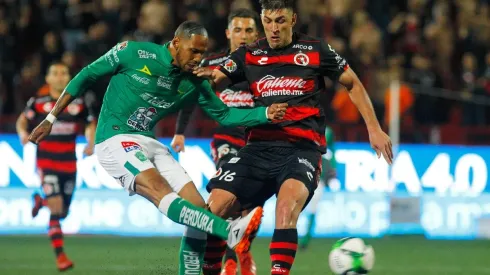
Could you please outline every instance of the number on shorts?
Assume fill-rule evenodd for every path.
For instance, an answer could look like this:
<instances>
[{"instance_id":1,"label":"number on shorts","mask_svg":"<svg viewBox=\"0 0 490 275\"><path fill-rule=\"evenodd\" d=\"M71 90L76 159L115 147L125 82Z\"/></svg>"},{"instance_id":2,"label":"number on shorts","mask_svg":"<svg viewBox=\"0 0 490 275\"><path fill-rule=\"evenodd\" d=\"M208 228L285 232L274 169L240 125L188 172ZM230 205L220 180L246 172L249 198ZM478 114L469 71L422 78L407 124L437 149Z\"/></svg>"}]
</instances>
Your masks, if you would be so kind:
<instances>
[{"instance_id":1,"label":"number on shorts","mask_svg":"<svg viewBox=\"0 0 490 275\"><path fill-rule=\"evenodd\" d=\"M229 182L233 181L234 180L234 176L236 176L236 173L234 172L230 172L232 171L228 170L224 172L219 178L219 180L223 180Z\"/></svg>"}]
</instances>

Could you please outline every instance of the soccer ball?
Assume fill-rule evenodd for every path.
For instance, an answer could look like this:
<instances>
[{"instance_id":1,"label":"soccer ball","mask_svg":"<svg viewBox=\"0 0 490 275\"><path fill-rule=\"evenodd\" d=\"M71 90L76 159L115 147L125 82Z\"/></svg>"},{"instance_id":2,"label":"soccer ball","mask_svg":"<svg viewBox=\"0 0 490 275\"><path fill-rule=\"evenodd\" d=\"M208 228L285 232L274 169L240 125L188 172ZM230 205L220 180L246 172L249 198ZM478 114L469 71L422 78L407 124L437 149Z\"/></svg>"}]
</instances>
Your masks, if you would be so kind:
<instances>
[{"instance_id":1,"label":"soccer ball","mask_svg":"<svg viewBox=\"0 0 490 275\"><path fill-rule=\"evenodd\" d=\"M347 275L366 274L373 268L375 260L375 256L373 248L365 243L362 239L349 237L338 240L333 246L329 256L329 265L331 270L337 275Z\"/></svg>"}]
</instances>

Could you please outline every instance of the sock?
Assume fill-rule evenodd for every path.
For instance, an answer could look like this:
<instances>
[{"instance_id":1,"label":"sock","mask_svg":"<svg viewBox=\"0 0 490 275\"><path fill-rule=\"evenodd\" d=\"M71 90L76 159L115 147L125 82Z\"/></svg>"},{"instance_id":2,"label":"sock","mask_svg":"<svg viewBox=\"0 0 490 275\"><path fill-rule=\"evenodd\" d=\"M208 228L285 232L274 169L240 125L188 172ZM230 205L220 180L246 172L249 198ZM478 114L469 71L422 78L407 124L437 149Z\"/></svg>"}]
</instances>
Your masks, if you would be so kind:
<instances>
[{"instance_id":1,"label":"sock","mask_svg":"<svg viewBox=\"0 0 490 275\"><path fill-rule=\"evenodd\" d=\"M63 234L60 225L59 221L60 217L59 215L51 214L49 224L49 228L48 235L49 235L51 239L51 243L57 257L61 254L63 253Z\"/></svg>"},{"instance_id":2,"label":"sock","mask_svg":"<svg viewBox=\"0 0 490 275\"><path fill-rule=\"evenodd\" d=\"M272 275L287 275L289 274L293 264L297 248L298 237L297 233L297 229L275 229L270 246L270 255L272 263L272 267L271 272Z\"/></svg>"},{"instance_id":3,"label":"sock","mask_svg":"<svg viewBox=\"0 0 490 275\"><path fill-rule=\"evenodd\" d=\"M161 212L174 222L185 225L190 227L216 236L227 241L229 232L228 227L229 223L223 219L202 208L195 206L189 202L181 198L175 193L170 193L161 200L158 207Z\"/></svg>"},{"instance_id":4,"label":"sock","mask_svg":"<svg viewBox=\"0 0 490 275\"><path fill-rule=\"evenodd\" d=\"M226 249L224 261L225 263L229 260L231 260L235 262L237 262L237 256L234 250L233 250L228 247Z\"/></svg>"},{"instance_id":5,"label":"sock","mask_svg":"<svg viewBox=\"0 0 490 275\"><path fill-rule=\"evenodd\" d=\"M203 264L204 256L206 245L207 234L201 231L187 227L186 226L184 233L181 243L180 252L179 271L178 275L199 275Z\"/></svg>"},{"instance_id":6,"label":"sock","mask_svg":"<svg viewBox=\"0 0 490 275\"><path fill-rule=\"evenodd\" d=\"M219 275L221 271L222 265L222 260L225 253L227 247L226 242L212 235L208 235L205 256L204 255L203 275Z\"/></svg>"},{"instance_id":7,"label":"sock","mask_svg":"<svg viewBox=\"0 0 490 275\"><path fill-rule=\"evenodd\" d=\"M308 217L308 224L307 231L304 237L301 239L300 244L301 246L306 247L311 239L315 222L315 213L311 213Z\"/></svg>"}]
</instances>

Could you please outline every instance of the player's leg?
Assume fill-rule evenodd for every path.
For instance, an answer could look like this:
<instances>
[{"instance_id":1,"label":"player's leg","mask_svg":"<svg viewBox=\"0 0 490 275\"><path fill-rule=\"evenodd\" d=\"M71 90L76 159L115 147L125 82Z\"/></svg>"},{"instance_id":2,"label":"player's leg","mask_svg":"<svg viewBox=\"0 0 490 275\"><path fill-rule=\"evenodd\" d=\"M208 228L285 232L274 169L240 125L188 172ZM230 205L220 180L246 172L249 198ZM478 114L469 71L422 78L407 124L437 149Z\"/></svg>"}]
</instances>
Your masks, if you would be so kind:
<instances>
[{"instance_id":1,"label":"player's leg","mask_svg":"<svg viewBox=\"0 0 490 275\"><path fill-rule=\"evenodd\" d=\"M33 206L31 210L31 214L32 218L35 218L38 214L41 209L45 206L47 206L47 202L46 199L41 196L38 192L34 192L32 196Z\"/></svg>"},{"instance_id":2,"label":"player's leg","mask_svg":"<svg viewBox=\"0 0 490 275\"><path fill-rule=\"evenodd\" d=\"M68 259L64 251L64 240L60 222L63 216L63 201L62 190L64 186L63 183L64 178L58 174L51 173L49 174L44 174L42 184L46 199L46 204L50 211L49 229L48 234L50 238L52 247L53 247L56 257L57 266L60 271L64 271L73 267L73 263Z\"/></svg>"},{"instance_id":3,"label":"player's leg","mask_svg":"<svg viewBox=\"0 0 490 275\"><path fill-rule=\"evenodd\" d=\"M101 143L96 145L96 153L100 164L111 176L119 180L124 188L133 194L136 193L150 201L165 215L173 221L207 233L215 235L223 239L228 239L228 245L237 249L241 249L248 244L248 232L255 229L262 216L262 208L257 208L246 218L230 224L223 219L199 207L193 205L189 202L179 197L148 158L149 152L137 142L145 144L149 138L138 135L117 135ZM240 232L238 238L229 232L233 231L231 230Z\"/></svg>"},{"instance_id":4,"label":"player's leg","mask_svg":"<svg viewBox=\"0 0 490 275\"><path fill-rule=\"evenodd\" d=\"M237 263L240 258L240 267L242 275L256 275L256 267L250 250L247 251L238 255L236 252L228 247L226 247L223 270L221 275L235 275L237 272ZM232 158L237 156L238 152L242 147L231 143L225 140L214 139L211 146L213 154L213 158L215 162L217 170L222 167L225 163L229 162ZM232 213L229 219L234 220L240 217L245 217L250 211L246 210L241 212Z\"/></svg>"},{"instance_id":5,"label":"player's leg","mask_svg":"<svg viewBox=\"0 0 490 275\"><path fill-rule=\"evenodd\" d=\"M154 152L153 163L163 177L167 180L173 191L177 193L182 198L188 201L194 205L204 209L206 206L204 200L189 176L180 164L171 156L168 148L155 140L149 144ZM199 274L202 268L207 236L206 233L189 227L185 227L179 253L179 275L192 274Z\"/></svg>"},{"instance_id":6,"label":"player's leg","mask_svg":"<svg viewBox=\"0 0 490 275\"><path fill-rule=\"evenodd\" d=\"M238 155L222 166L208 184L207 189L211 193L207 203L210 210L214 213L222 217L228 217L232 214L238 212L241 208L250 209L258 205L262 205L274 193L268 190L264 191L264 187L268 178L268 174L267 165L262 162L261 159L254 155L254 149L245 147L238 153ZM218 240L208 236L208 241L203 272L206 275L214 275L219 274L222 264L222 259L225 252L225 247L221 246Z\"/></svg>"},{"instance_id":7,"label":"player's leg","mask_svg":"<svg viewBox=\"0 0 490 275\"><path fill-rule=\"evenodd\" d=\"M324 193L325 185L324 181L320 178L319 184L315 191L313 196L309 204L308 205L309 215L308 213L307 231L305 235L301 239L299 242L299 247L302 249L306 249L309 244L312 237L313 232L315 224L315 219L318 205L322 198Z\"/></svg>"},{"instance_id":8,"label":"player's leg","mask_svg":"<svg viewBox=\"0 0 490 275\"><path fill-rule=\"evenodd\" d=\"M298 219L301 212L311 198L317 186L317 181L320 167L319 162L321 156L319 152L313 151L302 151L295 149L290 155L287 163L283 168L283 172L278 178L280 185L277 195L276 210L276 221L275 228L270 246L270 252L272 264L271 274L289 274L295 259L298 241L297 224Z\"/></svg>"}]
</instances>

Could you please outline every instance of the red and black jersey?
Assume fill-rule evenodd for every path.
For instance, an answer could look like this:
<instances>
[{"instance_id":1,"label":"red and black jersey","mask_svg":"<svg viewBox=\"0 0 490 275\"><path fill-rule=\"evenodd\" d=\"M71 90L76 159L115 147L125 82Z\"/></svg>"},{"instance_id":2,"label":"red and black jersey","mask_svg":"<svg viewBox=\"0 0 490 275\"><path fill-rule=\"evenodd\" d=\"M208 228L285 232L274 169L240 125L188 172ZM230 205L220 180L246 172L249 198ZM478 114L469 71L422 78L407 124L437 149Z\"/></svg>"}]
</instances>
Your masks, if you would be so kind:
<instances>
[{"instance_id":1,"label":"red and black jersey","mask_svg":"<svg viewBox=\"0 0 490 275\"><path fill-rule=\"evenodd\" d=\"M242 81L229 86L222 90L216 90L216 94L228 107L243 108L250 108L254 106L253 94L250 92L248 81ZM245 145L245 129L242 127L228 127L217 125L214 131L213 138L216 140L224 140L237 146L242 147ZM218 68L223 61L227 60L230 53L230 49L228 49L221 52L209 55L208 57L204 58L200 65L202 67L208 67L212 69ZM179 117L176 134L182 134L188 121L189 117ZM188 110L186 116L190 116L190 112Z\"/></svg>"},{"instance_id":2,"label":"red and black jersey","mask_svg":"<svg viewBox=\"0 0 490 275\"><path fill-rule=\"evenodd\" d=\"M272 124L253 127L247 130L248 143L265 144L269 146L288 146L315 148L324 153L326 149L325 130L326 125L324 111L320 103L320 94L325 87L323 76L327 76L335 82L348 67L348 63L332 49L330 45L319 39L313 38L302 34L294 33L292 43L282 49L274 49L270 48L266 39L261 39L252 44L241 47L235 51L220 65L219 70L229 77L233 83L240 83L247 80L254 97L255 106L269 106L274 103L288 103L289 107L283 119Z\"/></svg>"},{"instance_id":3,"label":"red and black jersey","mask_svg":"<svg viewBox=\"0 0 490 275\"><path fill-rule=\"evenodd\" d=\"M75 151L76 143L76 137L82 127L93 120L92 112L80 97L71 102L66 108L57 118L56 122L53 124L51 134L37 145L37 166L45 173L76 173L76 155ZM50 112L57 101L50 96L44 96L40 97L34 97L29 100L24 113L29 122L29 130L32 131Z\"/></svg>"}]
</instances>

